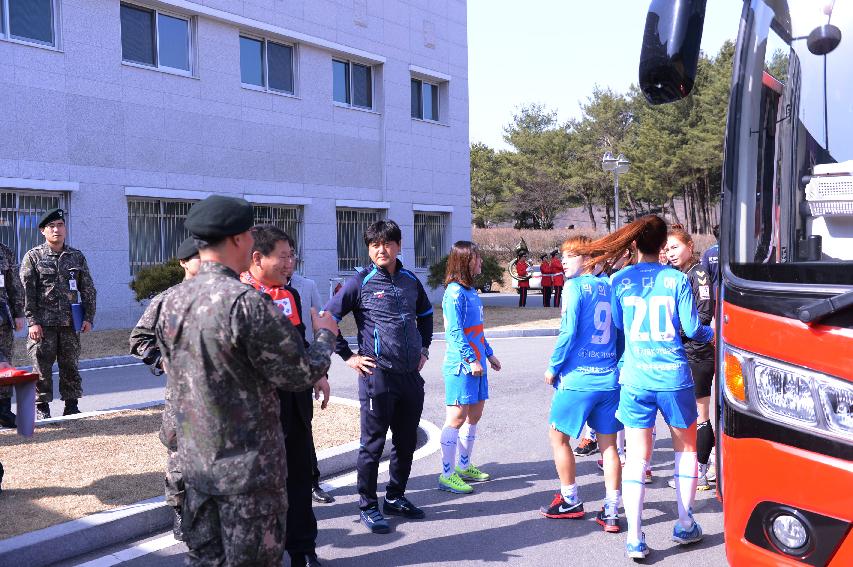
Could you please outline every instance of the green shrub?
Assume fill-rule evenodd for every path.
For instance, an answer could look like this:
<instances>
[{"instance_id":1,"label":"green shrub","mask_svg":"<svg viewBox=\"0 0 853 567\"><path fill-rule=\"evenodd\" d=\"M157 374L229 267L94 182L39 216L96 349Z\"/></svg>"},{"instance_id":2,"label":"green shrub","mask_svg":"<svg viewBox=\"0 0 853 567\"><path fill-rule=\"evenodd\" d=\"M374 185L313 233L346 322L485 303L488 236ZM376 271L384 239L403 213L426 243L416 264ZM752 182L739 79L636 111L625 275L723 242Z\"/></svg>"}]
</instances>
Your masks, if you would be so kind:
<instances>
[{"instance_id":1,"label":"green shrub","mask_svg":"<svg viewBox=\"0 0 853 567\"><path fill-rule=\"evenodd\" d=\"M474 280L474 286L478 289L489 289L494 282L503 282L503 274L504 270L496 259L490 255L482 254L482 271ZM442 285L445 277L448 256L444 256L439 262L430 266L427 281L428 285L434 289Z\"/></svg>"},{"instance_id":2,"label":"green shrub","mask_svg":"<svg viewBox=\"0 0 853 567\"><path fill-rule=\"evenodd\" d=\"M130 282L129 286L134 292L137 301L142 301L151 298L170 287L179 283L184 279L184 271L177 259L174 258L165 263L140 269L133 280Z\"/></svg>"}]
</instances>

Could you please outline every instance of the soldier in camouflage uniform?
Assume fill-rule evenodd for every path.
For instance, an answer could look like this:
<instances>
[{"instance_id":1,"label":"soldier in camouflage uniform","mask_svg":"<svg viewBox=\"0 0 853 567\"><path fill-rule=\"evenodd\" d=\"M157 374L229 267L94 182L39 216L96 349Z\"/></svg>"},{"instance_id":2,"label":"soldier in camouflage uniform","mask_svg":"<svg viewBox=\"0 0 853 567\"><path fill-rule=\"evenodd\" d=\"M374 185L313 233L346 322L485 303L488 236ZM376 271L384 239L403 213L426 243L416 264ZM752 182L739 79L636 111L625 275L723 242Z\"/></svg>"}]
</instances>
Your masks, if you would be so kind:
<instances>
[{"instance_id":1,"label":"soldier in camouflage uniform","mask_svg":"<svg viewBox=\"0 0 853 567\"><path fill-rule=\"evenodd\" d=\"M12 360L14 331L23 329L25 321L24 316L24 294L18 272L16 259L14 253L6 246L0 243L0 355L7 360ZM0 387L0 427L16 427L16 416L11 410L12 387Z\"/></svg>"},{"instance_id":2,"label":"soldier in camouflage uniform","mask_svg":"<svg viewBox=\"0 0 853 567\"><path fill-rule=\"evenodd\" d=\"M155 329L172 388L177 425L178 451L186 487L183 526L189 565L228 565L281 566L287 510L285 453L276 387L292 391L305 390L324 376L328 368L338 326L328 315L315 315L316 339L307 352L297 331L268 297L239 282L238 273L248 268L252 243L253 209L245 200L213 195L191 207L184 225L198 241L202 263L198 276L179 285L164 301Z\"/></svg>"},{"instance_id":3,"label":"soldier in camouflage uniform","mask_svg":"<svg viewBox=\"0 0 853 567\"><path fill-rule=\"evenodd\" d=\"M83 395L81 378L78 369L80 350L80 338L73 325L71 304L81 301L84 312L81 333L91 330L96 310L96 290L85 257L80 251L65 244L66 230L63 209L53 209L43 214L38 225L45 238L45 243L28 251L22 260L20 273L25 293L25 312L29 328L27 347L34 369L40 376L37 386L37 418L42 419L51 417L48 403L53 400L52 366L55 360L59 365L59 396L65 401L64 416L79 413L78 400Z\"/></svg>"},{"instance_id":4,"label":"soldier in camouflage uniform","mask_svg":"<svg viewBox=\"0 0 853 567\"><path fill-rule=\"evenodd\" d=\"M173 533L176 540L183 541L182 522L182 507L184 499L184 483L178 459L176 421L172 399L172 387L167 377L164 395L164 408L160 436L161 442L167 447L167 466L164 480L165 486L165 500L174 510ZM155 328L164 299L178 286L173 286L153 297L130 335L130 354L140 359L147 364L155 375L163 374L161 351L156 341ZM190 279L197 274L200 266L200 260L197 247L192 237L188 237L179 247L176 256L184 270L184 280Z\"/></svg>"}]
</instances>

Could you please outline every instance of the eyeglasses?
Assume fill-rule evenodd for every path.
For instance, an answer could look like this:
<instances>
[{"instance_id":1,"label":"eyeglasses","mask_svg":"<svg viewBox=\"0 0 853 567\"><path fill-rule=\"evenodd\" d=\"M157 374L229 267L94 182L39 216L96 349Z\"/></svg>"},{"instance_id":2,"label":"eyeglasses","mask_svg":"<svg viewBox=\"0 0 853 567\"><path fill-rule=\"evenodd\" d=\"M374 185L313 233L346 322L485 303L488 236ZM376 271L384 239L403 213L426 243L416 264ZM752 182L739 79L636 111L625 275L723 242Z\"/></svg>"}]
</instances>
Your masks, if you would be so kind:
<instances>
[{"instance_id":1,"label":"eyeglasses","mask_svg":"<svg viewBox=\"0 0 853 567\"><path fill-rule=\"evenodd\" d=\"M300 259L297 255L291 254L292 255L285 256L282 258L286 261L296 262Z\"/></svg>"}]
</instances>

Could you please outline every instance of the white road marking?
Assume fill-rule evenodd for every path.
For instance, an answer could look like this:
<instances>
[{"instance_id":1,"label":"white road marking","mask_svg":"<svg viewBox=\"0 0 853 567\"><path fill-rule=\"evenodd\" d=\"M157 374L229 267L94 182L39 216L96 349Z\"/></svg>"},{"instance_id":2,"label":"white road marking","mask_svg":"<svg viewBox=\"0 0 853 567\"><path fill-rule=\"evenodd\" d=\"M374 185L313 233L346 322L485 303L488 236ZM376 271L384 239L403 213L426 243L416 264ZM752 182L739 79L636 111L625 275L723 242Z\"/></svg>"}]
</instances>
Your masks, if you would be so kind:
<instances>
[{"instance_id":1,"label":"white road marking","mask_svg":"<svg viewBox=\"0 0 853 567\"><path fill-rule=\"evenodd\" d=\"M176 541L171 533L164 536L135 545L105 556L76 565L76 567L109 567L147 555L175 545L180 542Z\"/></svg>"}]
</instances>

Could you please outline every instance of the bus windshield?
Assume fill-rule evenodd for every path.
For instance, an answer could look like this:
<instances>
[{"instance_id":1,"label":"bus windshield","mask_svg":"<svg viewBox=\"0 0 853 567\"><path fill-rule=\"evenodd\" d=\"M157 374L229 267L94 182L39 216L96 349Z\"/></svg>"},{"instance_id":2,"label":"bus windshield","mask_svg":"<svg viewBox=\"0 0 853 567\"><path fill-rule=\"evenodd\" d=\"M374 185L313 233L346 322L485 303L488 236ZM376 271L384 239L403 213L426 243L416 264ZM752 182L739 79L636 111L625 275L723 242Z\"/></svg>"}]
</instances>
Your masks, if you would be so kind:
<instances>
[{"instance_id":1,"label":"bus windshield","mask_svg":"<svg viewBox=\"0 0 853 567\"><path fill-rule=\"evenodd\" d=\"M752 0L745 8L734 78L727 147L727 199L732 198L728 259L732 274L740 278L770 282L853 286L853 2L815 2L811 0ZM807 38L821 26L833 25L841 30L841 41L826 55L814 55L815 44Z\"/></svg>"}]
</instances>

